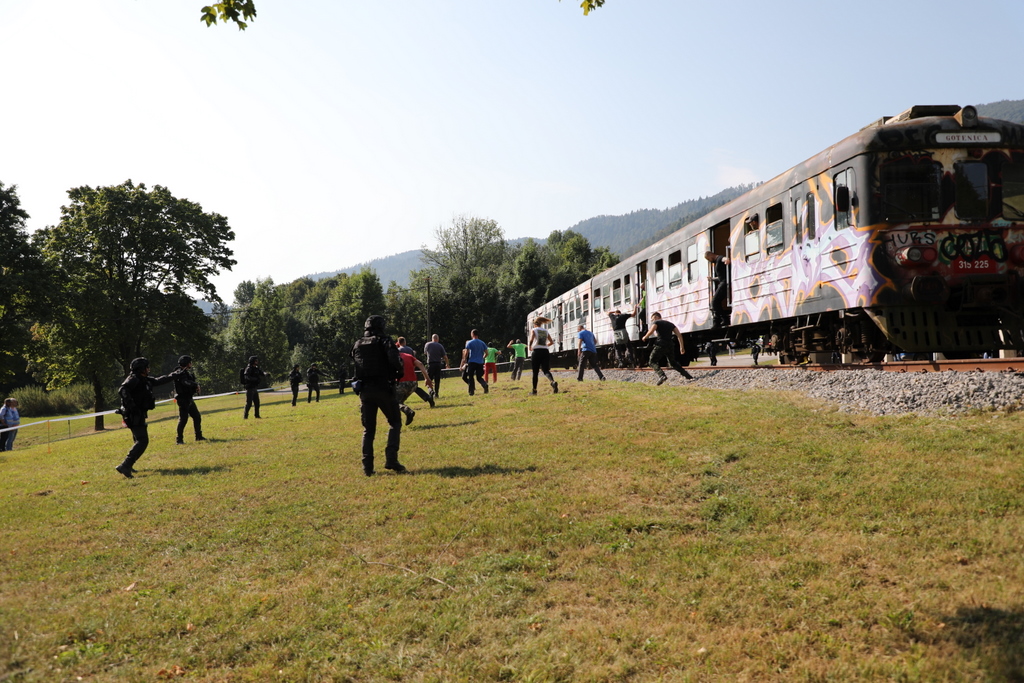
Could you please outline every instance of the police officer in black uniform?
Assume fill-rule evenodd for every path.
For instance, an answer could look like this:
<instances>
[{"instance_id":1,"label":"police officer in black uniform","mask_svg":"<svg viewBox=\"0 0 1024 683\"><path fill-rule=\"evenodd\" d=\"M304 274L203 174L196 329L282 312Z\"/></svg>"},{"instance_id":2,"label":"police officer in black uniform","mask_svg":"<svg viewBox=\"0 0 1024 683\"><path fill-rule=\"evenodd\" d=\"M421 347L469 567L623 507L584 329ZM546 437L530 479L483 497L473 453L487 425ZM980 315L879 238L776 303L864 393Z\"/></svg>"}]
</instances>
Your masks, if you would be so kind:
<instances>
[{"instance_id":1,"label":"police officer in black uniform","mask_svg":"<svg viewBox=\"0 0 1024 683\"><path fill-rule=\"evenodd\" d=\"M248 419L250 408L254 408L254 417L260 420L260 399L258 389L262 378L268 374L259 368L259 360L257 356L250 356L247 365L243 370L241 374L241 379L246 391L246 402L243 415L243 419Z\"/></svg>"},{"instance_id":2,"label":"police officer in black uniform","mask_svg":"<svg viewBox=\"0 0 1024 683\"><path fill-rule=\"evenodd\" d=\"M297 399L302 378L302 376L299 365L294 365L293 369L289 375L289 379L292 395L292 407L296 406Z\"/></svg>"},{"instance_id":3,"label":"police officer in black uniform","mask_svg":"<svg viewBox=\"0 0 1024 683\"><path fill-rule=\"evenodd\" d=\"M316 402L319 402L320 396L320 372L316 363L313 363L307 371L307 377L306 377L308 393L307 394L307 403L312 402L313 393L316 392Z\"/></svg>"},{"instance_id":4,"label":"police officer in black uniform","mask_svg":"<svg viewBox=\"0 0 1024 683\"><path fill-rule=\"evenodd\" d=\"M122 463L114 469L127 478L133 478L134 465L147 449L149 441L147 419L148 411L156 407L152 387L171 382L176 378L178 371L158 378L149 378L150 364L147 358L139 357L130 362L130 373L120 386L118 391L121 401L121 406L118 411L127 427L132 431L133 445Z\"/></svg>"},{"instance_id":5,"label":"police officer in black uniform","mask_svg":"<svg viewBox=\"0 0 1024 683\"><path fill-rule=\"evenodd\" d=\"M378 409L384 415L389 425L387 444L385 450L385 468L400 473L406 472L406 468L398 461L402 420L395 389L398 376L391 367L388 355L392 350L401 370L401 362L393 341L385 333L385 318L376 314L365 321L363 339L354 345L352 355L355 367L356 384L361 403L361 417L364 430L362 441L362 462L365 474L371 477L374 473L374 444Z\"/></svg>"},{"instance_id":6,"label":"police officer in black uniform","mask_svg":"<svg viewBox=\"0 0 1024 683\"><path fill-rule=\"evenodd\" d=\"M178 360L179 370L174 375L174 383L175 399L178 407L179 415L176 444L184 445L183 433L190 416L192 418L196 441L205 440L201 426L202 419L193 397L199 392L199 386L195 376L192 371L192 357L183 354Z\"/></svg>"}]
</instances>

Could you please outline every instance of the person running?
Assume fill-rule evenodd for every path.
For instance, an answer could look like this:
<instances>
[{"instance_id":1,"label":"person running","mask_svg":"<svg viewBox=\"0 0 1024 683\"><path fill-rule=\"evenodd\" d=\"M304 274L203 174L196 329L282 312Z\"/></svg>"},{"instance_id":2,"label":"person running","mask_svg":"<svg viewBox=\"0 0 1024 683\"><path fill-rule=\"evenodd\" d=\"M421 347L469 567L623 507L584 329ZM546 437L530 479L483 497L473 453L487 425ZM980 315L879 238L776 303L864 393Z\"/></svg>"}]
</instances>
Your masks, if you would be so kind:
<instances>
[{"instance_id":1,"label":"person running","mask_svg":"<svg viewBox=\"0 0 1024 683\"><path fill-rule=\"evenodd\" d=\"M681 366L673 349L673 336L678 344L679 357L685 355L685 346L683 337L677 327L669 321L662 319L660 313L654 311L651 315L651 327L643 338L644 342L653 335L657 335L654 342L654 347L650 355L649 365L659 377L658 387L666 381L667 377L661 367L662 360L666 361L682 376L687 379L693 379L691 375Z\"/></svg>"},{"instance_id":2,"label":"person running","mask_svg":"<svg viewBox=\"0 0 1024 683\"><path fill-rule=\"evenodd\" d=\"M595 338L592 332L586 329L581 323L578 327L578 338L580 342L578 350L578 372L577 381L582 382L586 365L589 363L594 370L601 381L605 381L605 377L602 372L598 364L598 357Z\"/></svg>"},{"instance_id":3,"label":"person running","mask_svg":"<svg viewBox=\"0 0 1024 683\"><path fill-rule=\"evenodd\" d=\"M294 365L292 370L289 375L289 379L292 395L292 407L296 406L301 383L303 378L299 365Z\"/></svg>"},{"instance_id":4,"label":"person running","mask_svg":"<svg viewBox=\"0 0 1024 683\"><path fill-rule=\"evenodd\" d=\"M177 425L176 445L184 445L184 431L188 421L191 416L196 442L205 440L201 427L202 419L194 398L201 390L195 376L192 371L192 357L183 354L178 361L179 370L175 373L174 382L175 399L179 413L179 419Z\"/></svg>"},{"instance_id":5,"label":"person running","mask_svg":"<svg viewBox=\"0 0 1024 683\"><path fill-rule=\"evenodd\" d=\"M307 371L306 381L307 385L307 403L311 403L314 391L316 395L316 402L319 403L320 397L320 373L317 363L313 363Z\"/></svg>"},{"instance_id":6,"label":"person running","mask_svg":"<svg viewBox=\"0 0 1024 683\"><path fill-rule=\"evenodd\" d=\"M147 419L148 411L155 408L155 399L153 395L152 388L175 380L175 373L155 378L149 377L150 365L147 358L139 357L131 361L129 374L120 386L118 392L122 404L116 412L120 413L125 424L132 432L133 444L123 462L115 467L116 471L127 478L134 478L134 465L147 449L149 442Z\"/></svg>"},{"instance_id":7,"label":"person running","mask_svg":"<svg viewBox=\"0 0 1024 683\"><path fill-rule=\"evenodd\" d=\"M430 342L427 342L424 347L424 353L427 359L428 376L432 380L433 386L431 392L434 397L439 397L439 389L442 370L449 365L448 357L445 349L439 340L439 335L433 334Z\"/></svg>"},{"instance_id":8,"label":"person running","mask_svg":"<svg viewBox=\"0 0 1024 683\"><path fill-rule=\"evenodd\" d=\"M498 350L489 344L485 352L484 367L484 377L491 383L495 383L498 381L497 370L497 360Z\"/></svg>"},{"instance_id":9,"label":"person running","mask_svg":"<svg viewBox=\"0 0 1024 683\"><path fill-rule=\"evenodd\" d=\"M486 395L490 389L483 375L483 364L488 345L479 338L478 330L474 329L471 332L471 339L467 341L463 352L461 366L463 380L468 386L468 392L471 397L475 394L475 388L474 377L478 380Z\"/></svg>"},{"instance_id":10,"label":"person running","mask_svg":"<svg viewBox=\"0 0 1024 683\"><path fill-rule=\"evenodd\" d=\"M550 371L550 347L554 344L554 340L547 329L542 327L543 323L551 322L546 318L539 316L534 319L534 327L530 330L529 345L531 349L531 362L533 375L531 395L536 395L539 374L543 373L549 381L554 393L559 393L558 385Z\"/></svg>"},{"instance_id":11,"label":"person running","mask_svg":"<svg viewBox=\"0 0 1024 683\"><path fill-rule=\"evenodd\" d=\"M521 379L522 372L526 357L527 345L522 343L520 339L511 340L506 347L514 352L514 363L511 376L512 381Z\"/></svg>"},{"instance_id":12,"label":"person running","mask_svg":"<svg viewBox=\"0 0 1024 683\"><path fill-rule=\"evenodd\" d=\"M411 424L415 415L415 411L404 403L414 393L429 404L432 409L435 405L434 398L418 386L417 369L426 377L425 382L428 389L432 387L432 382L428 375L427 368L415 356L400 351L400 357L403 363L403 375L399 380L396 386L396 398L399 408L406 417L405 425Z\"/></svg>"}]
</instances>

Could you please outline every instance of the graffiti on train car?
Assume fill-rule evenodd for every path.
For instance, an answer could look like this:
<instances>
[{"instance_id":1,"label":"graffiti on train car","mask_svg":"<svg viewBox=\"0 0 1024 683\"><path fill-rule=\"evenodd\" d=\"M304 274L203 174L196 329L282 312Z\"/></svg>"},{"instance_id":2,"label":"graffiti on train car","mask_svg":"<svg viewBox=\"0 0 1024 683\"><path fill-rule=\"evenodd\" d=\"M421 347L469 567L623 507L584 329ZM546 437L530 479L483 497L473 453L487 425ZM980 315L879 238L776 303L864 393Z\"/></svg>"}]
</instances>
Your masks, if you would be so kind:
<instances>
[{"instance_id":1,"label":"graffiti on train car","mask_svg":"<svg viewBox=\"0 0 1024 683\"><path fill-rule=\"evenodd\" d=\"M957 259L967 262L991 258L998 262L1005 262L1007 257L1007 248L1001 232L997 230L980 230L970 233L952 233L945 236L939 243L939 252L943 259L953 263Z\"/></svg>"}]
</instances>

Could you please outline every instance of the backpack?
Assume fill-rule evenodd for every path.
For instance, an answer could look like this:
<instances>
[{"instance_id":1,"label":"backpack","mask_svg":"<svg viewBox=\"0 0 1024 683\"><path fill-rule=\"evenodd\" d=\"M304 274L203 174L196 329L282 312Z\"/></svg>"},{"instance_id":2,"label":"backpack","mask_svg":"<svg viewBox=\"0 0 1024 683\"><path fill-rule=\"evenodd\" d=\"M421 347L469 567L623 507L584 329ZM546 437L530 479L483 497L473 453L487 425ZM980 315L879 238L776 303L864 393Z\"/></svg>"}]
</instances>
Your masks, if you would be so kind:
<instances>
[{"instance_id":1,"label":"backpack","mask_svg":"<svg viewBox=\"0 0 1024 683\"><path fill-rule=\"evenodd\" d=\"M246 367L240 368L239 383L245 386L246 382Z\"/></svg>"},{"instance_id":2,"label":"backpack","mask_svg":"<svg viewBox=\"0 0 1024 683\"><path fill-rule=\"evenodd\" d=\"M404 373L404 368L397 348L392 340L388 337L365 336L358 339L354 345L351 354L355 367L355 378L360 380L371 379L382 379L393 381L400 379Z\"/></svg>"}]
</instances>

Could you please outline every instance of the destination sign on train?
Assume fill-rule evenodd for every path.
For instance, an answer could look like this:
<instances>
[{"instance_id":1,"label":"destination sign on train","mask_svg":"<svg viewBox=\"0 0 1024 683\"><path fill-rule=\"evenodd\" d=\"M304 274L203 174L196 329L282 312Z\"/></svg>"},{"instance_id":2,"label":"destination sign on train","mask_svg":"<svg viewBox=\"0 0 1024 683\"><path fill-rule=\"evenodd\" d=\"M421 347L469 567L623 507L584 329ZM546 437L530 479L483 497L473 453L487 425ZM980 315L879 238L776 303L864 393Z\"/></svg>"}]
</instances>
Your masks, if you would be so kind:
<instances>
[{"instance_id":1,"label":"destination sign on train","mask_svg":"<svg viewBox=\"0 0 1024 683\"><path fill-rule=\"evenodd\" d=\"M1001 136L999 132L991 131L962 131L958 132L940 132L936 134L936 143L960 144L969 143L997 143L1001 142Z\"/></svg>"}]
</instances>

